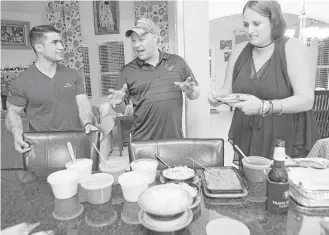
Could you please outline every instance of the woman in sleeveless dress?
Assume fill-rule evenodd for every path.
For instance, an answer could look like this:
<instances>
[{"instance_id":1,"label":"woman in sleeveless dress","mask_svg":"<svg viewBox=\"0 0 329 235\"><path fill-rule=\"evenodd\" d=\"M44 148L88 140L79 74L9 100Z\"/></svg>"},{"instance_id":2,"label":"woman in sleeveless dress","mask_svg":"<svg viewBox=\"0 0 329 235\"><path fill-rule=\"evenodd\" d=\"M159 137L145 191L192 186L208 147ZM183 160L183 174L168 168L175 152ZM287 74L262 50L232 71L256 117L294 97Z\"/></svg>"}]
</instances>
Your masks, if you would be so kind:
<instances>
[{"instance_id":1,"label":"woman in sleeveless dress","mask_svg":"<svg viewBox=\"0 0 329 235\"><path fill-rule=\"evenodd\" d=\"M286 154L292 157L305 157L308 153L318 138L317 133L317 126L312 108L314 100L315 78L315 63L309 61L310 56L307 48L297 39L283 37L287 26L279 3L275 1L248 1L243 10L243 26L250 42L238 44L233 51L227 66L225 82L222 88L215 94L210 94L208 98L209 102L212 106L218 106L224 102L235 109L228 137L249 156L260 156L272 159L276 139L283 139L286 143ZM239 93L239 98L235 100L221 99L230 93Z\"/></svg>"}]
</instances>

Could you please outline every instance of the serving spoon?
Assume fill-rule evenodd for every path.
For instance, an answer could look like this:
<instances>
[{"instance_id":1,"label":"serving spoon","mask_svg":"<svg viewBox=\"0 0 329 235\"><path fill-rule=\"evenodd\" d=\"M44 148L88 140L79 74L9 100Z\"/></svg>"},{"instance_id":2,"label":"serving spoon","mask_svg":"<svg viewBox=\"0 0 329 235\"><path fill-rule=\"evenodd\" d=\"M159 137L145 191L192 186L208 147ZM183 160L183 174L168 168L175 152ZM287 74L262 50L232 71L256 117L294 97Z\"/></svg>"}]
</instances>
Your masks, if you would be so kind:
<instances>
[{"instance_id":1,"label":"serving spoon","mask_svg":"<svg viewBox=\"0 0 329 235\"><path fill-rule=\"evenodd\" d=\"M155 155L156 159L157 159L162 163L168 167L166 168L170 168L172 167L168 164L156 154Z\"/></svg>"}]
</instances>

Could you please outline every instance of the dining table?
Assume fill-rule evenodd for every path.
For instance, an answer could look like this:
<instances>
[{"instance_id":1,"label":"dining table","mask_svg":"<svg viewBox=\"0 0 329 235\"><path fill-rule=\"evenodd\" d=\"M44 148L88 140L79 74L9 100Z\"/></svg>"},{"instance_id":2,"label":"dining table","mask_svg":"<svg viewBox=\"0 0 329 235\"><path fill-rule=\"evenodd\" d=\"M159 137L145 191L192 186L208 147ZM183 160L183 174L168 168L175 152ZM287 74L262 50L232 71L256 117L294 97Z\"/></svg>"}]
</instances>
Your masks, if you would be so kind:
<instances>
[{"instance_id":1,"label":"dining table","mask_svg":"<svg viewBox=\"0 0 329 235\"><path fill-rule=\"evenodd\" d=\"M210 198L201 190L200 203L193 211L193 221L186 227L177 231L158 232L147 229L139 222L139 216L140 209L137 202L128 202L124 200L120 185L112 185L112 196L109 202L99 205L93 205L87 202L82 202L83 212L75 218L64 220L55 219L53 214L55 202L51 187L45 177L25 177L26 172L19 170L1 170L1 230L23 222L33 223L38 222L42 224L33 232L49 230L53 230L55 235L103 235L107 234L116 235L180 234L189 235L206 235L206 227L209 222L218 218L230 218L244 223L249 229L251 235L298 235L304 229L306 221L313 221L307 225L313 235L319 229L318 220L329 216L329 208L308 208L300 205L290 198L288 214L277 214L269 213L266 209L266 184L249 182L244 176L243 172L239 171L248 191L246 196L239 198ZM160 183L158 178L154 184ZM230 234L228 230L226 234Z\"/></svg>"}]
</instances>

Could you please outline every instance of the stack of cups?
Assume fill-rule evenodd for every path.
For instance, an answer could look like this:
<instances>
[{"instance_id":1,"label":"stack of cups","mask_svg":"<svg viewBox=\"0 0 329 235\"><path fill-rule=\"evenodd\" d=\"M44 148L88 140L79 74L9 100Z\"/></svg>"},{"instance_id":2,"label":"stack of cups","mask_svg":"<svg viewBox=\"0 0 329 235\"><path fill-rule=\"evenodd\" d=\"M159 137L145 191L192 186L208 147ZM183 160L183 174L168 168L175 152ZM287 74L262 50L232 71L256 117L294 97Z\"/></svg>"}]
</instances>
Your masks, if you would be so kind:
<instances>
[{"instance_id":1,"label":"stack of cups","mask_svg":"<svg viewBox=\"0 0 329 235\"><path fill-rule=\"evenodd\" d=\"M87 193L85 189L81 186L81 183L85 180L91 175L92 171L93 160L86 158L79 158L81 159L77 159L73 162L71 161L67 163L66 162L66 166L67 170L72 171L74 171L78 173L79 182L78 189L78 195L81 202L83 202L87 201Z\"/></svg>"},{"instance_id":2,"label":"stack of cups","mask_svg":"<svg viewBox=\"0 0 329 235\"><path fill-rule=\"evenodd\" d=\"M67 220L78 217L83 211L83 205L79 201L77 196L79 180L79 175L77 171L67 170L61 170L53 173L48 176L47 181L51 186L55 198L54 202L54 206L53 217L58 220Z\"/></svg>"}]
</instances>

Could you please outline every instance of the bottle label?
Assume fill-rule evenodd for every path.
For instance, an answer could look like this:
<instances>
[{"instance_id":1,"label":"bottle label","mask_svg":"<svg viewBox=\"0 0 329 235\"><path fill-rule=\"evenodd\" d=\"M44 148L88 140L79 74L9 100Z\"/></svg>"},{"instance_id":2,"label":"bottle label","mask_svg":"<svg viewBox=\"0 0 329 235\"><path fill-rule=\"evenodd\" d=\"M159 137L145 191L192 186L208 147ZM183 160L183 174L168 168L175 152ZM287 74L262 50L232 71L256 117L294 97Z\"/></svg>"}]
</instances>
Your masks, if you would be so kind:
<instances>
[{"instance_id":1,"label":"bottle label","mask_svg":"<svg viewBox=\"0 0 329 235\"><path fill-rule=\"evenodd\" d=\"M289 182L283 183L279 183L271 181L267 178L267 190L266 188L267 196L267 210L274 213L281 214L286 213L288 212L289 200Z\"/></svg>"}]
</instances>

